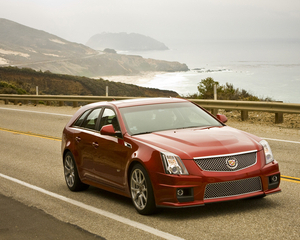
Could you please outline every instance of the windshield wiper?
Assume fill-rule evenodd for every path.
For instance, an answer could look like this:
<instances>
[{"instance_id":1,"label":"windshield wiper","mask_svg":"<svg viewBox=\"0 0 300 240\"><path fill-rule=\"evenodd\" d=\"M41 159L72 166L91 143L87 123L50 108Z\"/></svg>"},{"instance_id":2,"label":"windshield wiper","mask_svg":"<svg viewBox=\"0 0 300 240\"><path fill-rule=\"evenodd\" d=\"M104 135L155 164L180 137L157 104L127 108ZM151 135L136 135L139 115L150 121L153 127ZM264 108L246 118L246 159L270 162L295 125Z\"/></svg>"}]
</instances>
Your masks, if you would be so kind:
<instances>
[{"instance_id":1,"label":"windshield wiper","mask_svg":"<svg viewBox=\"0 0 300 240\"><path fill-rule=\"evenodd\" d=\"M182 129L195 128L201 128L206 126L187 126L185 127L179 127L174 129Z\"/></svg>"},{"instance_id":2,"label":"windshield wiper","mask_svg":"<svg viewBox=\"0 0 300 240\"><path fill-rule=\"evenodd\" d=\"M147 132L143 132L132 134L131 136L145 134L149 134L153 132L149 131Z\"/></svg>"},{"instance_id":3,"label":"windshield wiper","mask_svg":"<svg viewBox=\"0 0 300 240\"><path fill-rule=\"evenodd\" d=\"M207 126L203 125L205 126L194 126L180 127L175 129L182 129L197 128L204 129L208 129L213 128L218 126Z\"/></svg>"}]
</instances>

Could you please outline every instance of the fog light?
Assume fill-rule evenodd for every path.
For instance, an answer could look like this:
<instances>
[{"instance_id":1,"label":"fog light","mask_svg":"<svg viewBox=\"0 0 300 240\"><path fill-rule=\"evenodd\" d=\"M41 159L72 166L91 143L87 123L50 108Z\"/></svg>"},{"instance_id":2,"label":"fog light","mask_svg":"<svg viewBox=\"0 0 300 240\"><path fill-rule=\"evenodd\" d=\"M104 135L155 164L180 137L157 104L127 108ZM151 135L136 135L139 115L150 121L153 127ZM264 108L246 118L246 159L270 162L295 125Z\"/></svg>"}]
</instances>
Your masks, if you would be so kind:
<instances>
[{"instance_id":1,"label":"fog light","mask_svg":"<svg viewBox=\"0 0 300 240\"><path fill-rule=\"evenodd\" d=\"M278 180L278 178L275 174L274 177L273 175L271 179L272 181L273 182L277 182Z\"/></svg>"},{"instance_id":2,"label":"fog light","mask_svg":"<svg viewBox=\"0 0 300 240\"><path fill-rule=\"evenodd\" d=\"M177 189L176 190L177 198L180 203L187 202L195 201L194 200L194 193L193 188L179 188Z\"/></svg>"},{"instance_id":3,"label":"fog light","mask_svg":"<svg viewBox=\"0 0 300 240\"><path fill-rule=\"evenodd\" d=\"M179 196L183 196L184 192L183 189L178 189L177 192L178 197Z\"/></svg>"},{"instance_id":4,"label":"fog light","mask_svg":"<svg viewBox=\"0 0 300 240\"><path fill-rule=\"evenodd\" d=\"M280 178L280 174L275 174L277 175L273 175L268 177L269 178L268 182L269 181L268 187L269 191L271 189L277 188L279 186Z\"/></svg>"}]
</instances>

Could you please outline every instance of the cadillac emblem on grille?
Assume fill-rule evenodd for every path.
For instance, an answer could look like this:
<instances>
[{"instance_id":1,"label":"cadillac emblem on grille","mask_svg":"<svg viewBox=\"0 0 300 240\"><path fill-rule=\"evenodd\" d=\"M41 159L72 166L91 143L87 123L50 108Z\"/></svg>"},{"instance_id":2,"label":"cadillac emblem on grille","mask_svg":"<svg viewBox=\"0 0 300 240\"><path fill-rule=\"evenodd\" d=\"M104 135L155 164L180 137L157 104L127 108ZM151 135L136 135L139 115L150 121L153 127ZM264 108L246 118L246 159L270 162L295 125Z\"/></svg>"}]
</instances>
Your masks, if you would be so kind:
<instances>
[{"instance_id":1,"label":"cadillac emblem on grille","mask_svg":"<svg viewBox=\"0 0 300 240\"><path fill-rule=\"evenodd\" d=\"M238 160L234 157L229 157L225 159L226 163L226 164L228 168L233 169L237 168L238 164Z\"/></svg>"}]
</instances>

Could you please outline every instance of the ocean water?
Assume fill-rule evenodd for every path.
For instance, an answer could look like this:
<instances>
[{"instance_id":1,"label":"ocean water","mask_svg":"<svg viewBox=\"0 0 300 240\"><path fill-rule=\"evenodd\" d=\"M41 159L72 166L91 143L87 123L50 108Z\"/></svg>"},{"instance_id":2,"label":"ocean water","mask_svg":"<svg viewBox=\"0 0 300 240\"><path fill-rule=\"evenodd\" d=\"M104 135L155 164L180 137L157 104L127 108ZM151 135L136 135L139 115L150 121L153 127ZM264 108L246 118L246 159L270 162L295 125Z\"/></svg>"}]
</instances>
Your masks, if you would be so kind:
<instances>
[{"instance_id":1,"label":"ocean water","mask_svg":"<svg viewBox=\"0 0 300 240\"><path fill-rule=\"evenodd\" d=\"M223 85L227 82L233 84L235 88L244 89L256 96L264 98L269 97L277 101L282 101L288 103L300 103L300 40L258 40L246 41L229 40L225 41L202 41L187 44L185 43L169 46L170 50L164 51L132 52L127 54L132 54L139 55L145 58L151 58L186 63L191 71L158 74L151 79L138 85L146 87L173 90L177 92L181 95L185 95L197 93L197 87L200 81L208 77L212 77L216 81Z\"/></svg>"}]
</instances>

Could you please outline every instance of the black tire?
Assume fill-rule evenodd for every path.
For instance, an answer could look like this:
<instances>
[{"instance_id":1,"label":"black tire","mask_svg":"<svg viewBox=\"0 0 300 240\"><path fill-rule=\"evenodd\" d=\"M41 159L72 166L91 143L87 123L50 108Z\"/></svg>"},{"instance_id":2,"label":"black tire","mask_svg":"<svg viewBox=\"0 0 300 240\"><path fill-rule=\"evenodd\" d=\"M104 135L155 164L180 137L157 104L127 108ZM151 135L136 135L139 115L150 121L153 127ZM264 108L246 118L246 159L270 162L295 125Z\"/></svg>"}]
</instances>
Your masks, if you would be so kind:
<instances>
[{"instance_id":1,"label":"black tire","mask_svg":"<svg viewBox=\"0 0 300 240\"><path fill-rule=\"evenodd\" d=\"M82 183L79 177L76 164L73 156L71 152L69 152L65 154L63 162L64 169L64 173L65 179L67 185L70 190L75 192L78 191L86 190L89 186L89 185Z\"/></svg>"},{"instance_id":2,"label":"black tire","mask_svg":"<svg viewBox=\"0 0 300 240\"><path fill-rule=\"evenodd\" d=\"M148 215L152 214L156 212L156 208L155 199L154 197L152 185L149 177L146 171L142 165L138 164L136 164L131 171L130 176L129 182L130 186L130 190L132 201L135 207L138 212L139 213L143 215Z\"/></svg>"}]
</instances>

